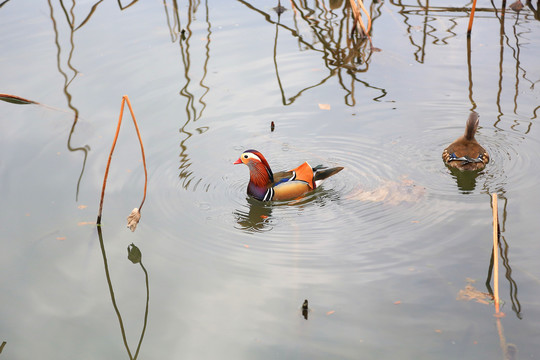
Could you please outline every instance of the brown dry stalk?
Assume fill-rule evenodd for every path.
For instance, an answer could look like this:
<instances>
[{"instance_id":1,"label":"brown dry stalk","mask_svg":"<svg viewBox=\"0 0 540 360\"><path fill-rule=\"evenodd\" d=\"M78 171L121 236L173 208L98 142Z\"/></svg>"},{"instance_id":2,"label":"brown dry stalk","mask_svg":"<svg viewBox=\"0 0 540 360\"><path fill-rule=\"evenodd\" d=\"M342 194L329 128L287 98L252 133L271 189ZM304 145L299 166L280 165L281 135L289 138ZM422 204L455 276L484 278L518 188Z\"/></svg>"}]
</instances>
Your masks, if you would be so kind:
<instances>
[{"instance_id":1,"label":"brown dry stalk","mask_svg":"<svg viewBox=\"0 0 540 360\"><path fill-rule=\"evenodd\" d=\"M115 135L109 156L105 172L103 183L100 203L97 221L97 225L101 225L101 220L104 197L107 180L112 157L115 148L119 133L122 121L125 103L127 102L131 115L138 137L141 149L142 158L145 176L145 181L143 198L141 203L138 209L139 213L145 201L147 188L147 170L146 166L144 149L140 133L136 119L129 99L127 95L124 95L122 98L120 113Z\"/></svg>"},{"instance_id":2,"label":"brown dry stalk","mask_svg":"<svg viewBox=\"0 0 540 360\"><path fill-rule=\"evenodd\" d=\"M467 36L470 37L472 30L474 16L475 12L476 4L476 0L473 0L473 2L468 25Z\"/></svg>"},{"instance_id":3,"label":"brown dry stalk","mask_svg":"<svg viewBox=\"0 0 540 360\"><path fill-rule=\"evenodd\" d=\"M367 29L362 19L362 15L358 6L355 0L349 0L349 2L353 11L353 16L356 22L362 30L363 34L368 38L371 45L371 38L369 34L371 27L371 18L368 12L363 3L363 0L358 0L361 9L367 17L368 24Z\"/></svg>"},{"instance_id":4,"label":"brown dry stalk","mask_svg":"<svg viewBox=\"0 0 540 360\"><path fill-rule=\"evenodd\" d=\"M145 159L145 154L143 144L138 126L133 110L131 104L127 95L124 95L123 100L125 99L127 102L134 124L138 137L141 149L141 152L144 170L145 176L145 182L144 189L143 198L139 207L139 213L145 201L147 189L147 171Z\"/></svg>"},{"instance_id":5,"label":"brown dry stalk","mask_svg":"<svg viewBox=\"0 0 540 360\"><path fill-rule=\"evenodd\" d=\"M366 34L368 37L371 30L372 21L370 16L368 12L363 3L363 0L358 0L361 8L365 14L367 18L368 23L367 26Z\"/></svg>"},{"instance_id":6,"label":"brown dry stalk","mask_svg":"<svg viewBox=\"0 0 540 360\"><path fill-rule=\"evenodd\" d=\"M493 276L494 282L494 297L496 312L497 315L499 312L498 274L498 212L497 195L498 194L494 193L492 202L493 214L493 253L494 263L493 268L494 278Z\"/></svg>"}]
</instances>

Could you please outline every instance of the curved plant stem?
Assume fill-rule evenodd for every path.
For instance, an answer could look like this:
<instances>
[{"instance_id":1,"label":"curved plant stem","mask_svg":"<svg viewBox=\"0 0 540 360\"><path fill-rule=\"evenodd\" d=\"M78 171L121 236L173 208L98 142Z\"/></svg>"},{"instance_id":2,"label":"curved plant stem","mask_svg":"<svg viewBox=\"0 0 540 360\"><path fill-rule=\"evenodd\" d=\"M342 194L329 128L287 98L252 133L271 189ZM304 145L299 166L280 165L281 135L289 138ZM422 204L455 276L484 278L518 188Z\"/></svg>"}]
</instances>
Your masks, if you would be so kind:
<instances>
[{"instance_id":1,"label":"curved plant stem","mask_svg":"<svg viewBox=\"0 0 540 360\"><path fill-rule=\"evenodd\" d=\"M138 126L131 104L127 95L123 95L122 99L120 113L115 135L109 156L104 176L97 222L98 225L101 225L101 218L106 185L110 166L113 153L115 148L119 133L122 121L125 103L127 102L133 121L138 137L141 149L141 152L144 169L145 177L145 181L143 197L142 201L139 207L139 213L145 201L147 188L147 180L148 182L147 172L144 149L140 133Z\"/></svg>"},{"instance_id":2,"label":"curved plant stem","mask_svg":"<svg viewBox=\"0 0 540 360\"><path fill-rule=\"evenodd\" d=\"M145 275L146 284L147 296L146 301L146 305L144 319L144 323L139 342L135 353L134 360L137 359L142 342L144 337L145 331L147 324L148 313L149 295L149 285L148 274L146 269L142 263L142 261L139 263Z\"/></svg>"},{"instance_id":3,"label":"curved plant stem","mask_svg":"<svg viewBox=\"0 0 540 360\"><path fill-rule=\"evenodd\" d=\"M106 254L104 244L101 227L98 223L97 229L99 240L103 258L105 272L109 289L112 302L115 311L121 328L122 338L130 359L133 359L128 345L125 331L121 315L117 305L111 280L109 272Z\"/></svg>"},{"instance_id":4,"label":"curved plant stem","mask_svg":"<svg viewBox=\"0 0 540 360\"><path fill-rule=\"evenodd\" d=\"M128 106L133 120L134 124L138 137L141 149L141 152L144 170L145 176L145 181L143 197L142 201L139 207L139 211L140 211L145 201L147 188L147 171L145 159L145 155L144 148L140 133L136 119L131 104L127 95L123 95L122 106L122 112L123 110L124 101L127 101Z\"/></svg>"},{"instance_id":5,"label":"curved plant stem","mask_svg":"<svg viewBox=\"0 0 540 360\"><path fill-rule=\"evenodd\" d=\"M100 203L97 221L97 225L101 225L101 219L103 204L106 185L109 170L112 157L118 137L122 120L125 99L123 98L118 122L115 135L109 156L104 176Z\"/></svg>"},{"instance_id":6,"label":"curved plant stem","mask_svg":"<svg viewBox=\"0 0 540 360\"><path fill-rule=\"evenodd\" d=\"M468 25L467 36L470 37L472 30L474 15L475 14L476 2L478 0L473 0L473 3L471 11Z\"/></svg>"}]
</instances>

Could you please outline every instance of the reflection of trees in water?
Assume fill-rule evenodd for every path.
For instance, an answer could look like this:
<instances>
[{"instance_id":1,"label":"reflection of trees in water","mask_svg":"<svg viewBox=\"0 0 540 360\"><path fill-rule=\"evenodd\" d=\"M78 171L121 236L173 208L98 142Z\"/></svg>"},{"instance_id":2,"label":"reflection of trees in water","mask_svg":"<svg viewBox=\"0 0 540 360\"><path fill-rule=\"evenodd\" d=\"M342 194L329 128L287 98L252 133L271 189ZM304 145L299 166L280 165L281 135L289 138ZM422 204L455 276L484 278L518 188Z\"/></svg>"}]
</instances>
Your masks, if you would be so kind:
<instances>
[{"instance_id":1,"label":"reflection of trees in water","mask_svg":"<svg viewBox=\"0 0 540 360\"><path fill-rule=\"evenodd\" d=\"M512 114L518 115L518 99L520 92L520 77L528 83L525 86L529 89L533 89L540 79L536 81L529 79L526 69L522 66L520 58L521 52L521 40L524 39L527 43L527 39L523 37L529 33L525 32L518 32L518 28L523 29L522 19L527 19L528 16L521 17L519 12L515 17L515 21L511 24L514 43L512 44L511 38L506 34L505 23L505 16L506 12L504 8L502 10L496 11L496 15L500 23L500 34L499 43L500 47L499 58L499 68L498 89L496 102L498 111L497 120L494 125L498 130L502 118L504 114L501 104L501 99L503 92L503 88L504 84L503 77L504 50L506 45L511 51L514 64L514 75L511 81L514 89L513 104ZM523 123L516 119L510 128L523 134L529 134L532 124L532 120L536 118L539 105L532 110L532 117L526 116L531 119ZM519 129L525 127L524 131Z\"/></svg>"},{"instance_id":2,"label":"reflection of trees in water","mask_svg":"<svg viewBox=\"0 0 540 360\"><path fill-rule=\"evenodd\" d=\"M512 305L512 309L518 318L522 319L521 309L521 305L518 298L518 286L512 275L512 268L510 264L509 254L510 246L504 235L501 234L505 232L506 219L508 215L507 210L508 200L505 196L505 191L501 189L498 193L498 198L503 200L503 207L502 218L498 223L498 253L502 261L503 266L505 270L505 276L509 285L509 297ZM491 253L485 285L489 293L493 296L493 290L491 286L491 282L493 271L494 262L493 253L493 249L491 248Z\"/></svg>"},{"instance_id":3,"label":"reflection of trees in water","mask_svg":"<svg viewBox=\"0 0 540 360\"><path fill-rule=\"evenodd\" d=\"M409 40L414 49L414 56L416 61L423 64L425 60L426 51L428 44L439 45L446 45L454 38L458 36L456 27L460 19L465 19L469 17L469 7L456 7L430 6L429 1L423 6L419 1L415 4L405 4L400 0L392 0L389 2L399 8L398 12L403 18L409 36ZM519 116L518 109L520 90L523 86L521 79L525 80L527 89L533 89L539 80L531 80L520 60L521 44L529 32L524 31L525 25L531 18L531 14L513 14L514 21L510 23L512 35L508 36L505 27L505 18L506 8L499 9L492 3L494 8L477 8L480 17L488 15L490 19L495 15L500 23L500 29L498 61L498 75L496 95L496 104L498 115L493 125L498 130L504 130L500 127L503 116L506 116L502 104L505 82L503 78L504 70L504 59L505 51L511 51L514 71L511 82L513 88L512 111L514 115ZM521 305L518 298L518 286L512 275L512 269L509 257L510 245L504 235L507 213L508 200L504 195L506 191L503 184L492 190L487 182L482 189L488 194L497 193L504 202L503 213L499 235L499 251L505 271L505 276L509 285L509 297L516 316L521 319ZM477 110L477 104L474 99L474 90L472 56L472 40L468 37L466 50L468 73L468 93L472 111ZM509 127L511 131L517 131L523 134L527 134L531 131L532 121L537 117L538 107L535 107L526 121L515 119ZM462 173L455 174L460 189L465 192L471 191L475 188L477 173ZM491 254L486 282L486 286L490 294L494 294L490 283L492 278L493 264L493 250ZM460 29L464 35L466 29ZM446 18L447 22L439 21Z\"/></svg>"},{"instance_id":4,"label":"reflection of trees in water","mask_svg":"<svg viewBox=\"0 0 540 360\"><path fill-rule=\"evenodd\" d=\"M183 187L187 189L191 185L195 187L201 183L202 179L193 179L193 173L189 168L191 163L186 142L196 133L200 134L206 132L209 128L205 126L199 127L192 131L188 129L201 118L206 107L205 97L210 90L205 81L208 71L208 65L210 57L210 43L212 32L209 11L208 0L204 4L205 12L206 32L204 50L204 60L202 63L202 74L198 81L194 80L197 69L192 68L192 64L199 64L199 61L193 63L192 56L191 42L193 41L192 23L201 4L201 1L189 1L188 4L186 18L186 26L182 27L181 17L177 0L173 0L170 6L164 1L164 9L166 14L167 22L172 42L178 42L180 53L181 63L183 67L184 82L179 94L186 99L185 114L186 112L186 120L180 128L179 131L183 138L180 142L181 151L179 157L180 157L179 176L183 181ZM197 39L197 44L200 43Z\"/></svg>"},{"instance_id":5,"label":"reflection of trees in water","mask_svg":"<svg viewBox=\"0 0 540 360\"><path fill-rule=\"evenodd\" d=\"M420 63L424 63L426 51L428 44L439 45L445 45L458 34L456 27L459 21L469 17L470 7L431 6L428 0L424 5L419 2L408 4L401 0L390 0L391 4L399 8L398 12L402 17L408 33L410 42L414 49L415 60ZM504 27L509 25L509 21L505 22L506 12L504 1L502 8L498 8L492 0L492 8L476 8L476 17L493 18L493 14L500 21L500 45L498 73L498 86L496 98L496 103L499 113L494 126L499 129L498 125L505 113L502 108L501 101L503 90L504 58L505 50L510 50L514 63L513 85L514 91L512 114L518 115L518 99L522 85L520 79L525 80L527 89L533 89L540 79L532 80L520 60L522 42L528 42L526 36L532 32L525 26L537 17L536 11L530 2L526 2L532 12L524 10L518 13L512 12L513 22L510 22L512 35L508 36ZM469 75L469 97L471 104L471 110L475 110L477 106L473 97L473 69L471 63L471 47L474 48L469 37L467 45L467 60ZM532 109L531 120L524 123L516 119L510 129L529 134L533 119L537 118L538 107ZM447 24L440 19L448 19ZM523 130L518 130L518 126L524 128ZM464 33L465 29L458 29ZM420 40L416 34L420 34Z\"/></svg>"},{"instance_id":6,"label":"reflection of trees in water","mask_svg":"<svg viewBox=\"0 0 540 360\"><path fill-rule=\"evenodd\" d=\"M59 33L58 24L56 20L51 0L47 0L50 10L50 15L55 35L55 43L57 50L57 69L64 79L64 83L63 90L67 100L67 105L73 112L74 116L72 125L67 142L67 147L70 152L82 151L83 155L83 161L80 175L77 182L76 195L76 201L78 197L80 185L84 173L86 162L90 148L88 145L76 147L72 146L71 142L79 117L79 111L73 103L72 95L68 89L73 80L77 77L78 73L77 69L71 63L75 49L74 36L75 31L85 24L90 17L94 10L93 9L86 19L75 29L75 15L74 13L75 5L74 1L69 13L61 0L60 5L69 28L69 51L66 63L67 69L63 69L61 58L62 48L59 41ZM72 73L71 78L68 74L68 71ZM98 2L94 7L97 6Z\"/></svg>"},{"instance_id":7,"label":"reflection of trees in water","mask_svg":"<svg viewBox=\"0 0 540 360\"><path fill-rule=\"evenodd\" d=\"M73 123L68 137L67 146L70 152L83 151L84 157L81 172L77 184L77 191L76 196L78 197L80 183L83 176L86 162L88 156L89 146L73 147L71 144L72 135L74 134L79 118L79 111L73 103L73 97L69 88L71 84L78 76L79 72L72 63L73 55L75 51L75 45L74 38L75 32L83 27L91 18L98 6L103 0L96 2L92 7L82 22L77 26L75 16L75 9L76 3L74 0L69 11L61 0L59 1L60 13L64 15L69 34L69 51L64 65L62 62L62 47L59 40L61 31L52 2L48 0L49 10L55 36L55 43L57 50L57 69L64 79L64 83L63 90L67 100L68 107L74 113ZM102 253L106 278L109 288L112 304L118 319L123 340L126 350L130 359L137 359L143 340L146 328L148 316L149 292L149 286L148 273L142 262L142 254L138 248L133 244L128 247L128 257L131 262L135 264L139 264L145 276L146 290L146 304L144 316L144 322L139 340L134 354L133 355L127 342L126 333L122 318L116 300L110 275L104 243L101 224L97 228L98 237ZM124 6L119 0L118 3L121 10L125 9L134 4L138 0L135 0Z\"/></svg>"},{"instance_id":8,"label":"reflection of trees in water","mask_svg":"<svg viewBox=\"0 0 540 360\"><path fill-rule=\"evenodd\" d=\"M150 297L149 286L149 280L148 273L142 262L142 252L133 244L129 245L127 249L128 251L128 259L134 264L139 264L145 276L146 302L142 329L135 353L133 355L127 340L127 336L123 319L116 300L114 289L110 274L105 247L101 223L96 227L100 245L105 273L112 304L118 320L124 345L130 360L136 360L138 356L144 337L147 325L148 317L149 295Z\"/></svg>"},{"instance_id":9,"label":"reflection of trees in water","mask_svg":"<svg viewBox=\"0 0 540 360\"><path fill-rule=\"evenodd\" d=\"M272 20L271 14L252 5L249 1L236 0L251 10L263 16L266 22L275 25L275 33L273 58L277 81L281 92L283 105L290 105L306 91L318 87L334 76L346 94L344 98L346 105L352 106L356 105L355 88L357 83L376 91L377 95L372 99L378 101L387 94L385 89L374 86L359 78L359 74L364 73L368 71L372 53L372 49L367 38L361 35L360 31L354 31L354 18L348 1L332 1L330 7L326 7L324 1L315 1L309 4L305 1L297 1L291 0L291 10L294 14L291 25L281 24L281 15L279 11L277 21ZM284 81L280 75L278 58L279 54L278 39L280 30L285 36L294 38L298 44L299 51L312 51L320 54L327 72L323 77L307 84L295 94L287 96L283 85ZM372 2L369 8L370 16L373 22L381 15L380 9L383 3ZM305 28L309 30L307 34Z\"/></svg>"},{"instance_id":10,"label":"reflection of trees in water","mask_svg":"<svg viewBox=\"0 0 540 360\"><path fill-rule=\"evenodd\" d=\"M72 63L73 56L75 51L75 44L74 37L75 33L90 21L96 10L103 0L99 0L93 4L88 13L83 16L83 20L77 24L75 13L76 1L72 1L71 5L68 9L62 0L53 6L52 0L48 0L51 20L55 37L54 41L57 49L57 68L64 80L63 90L66 98L68 107L73 113L73 121L67 141L67 147L70 152L76 152L81 151L83 154L83 159L81 171L77 182L76 195L76 199L78 200L80 185L83 176L88 155L90 148L88 145L80 146L73 146L71 142L79 119L79 110L74 104L72 95L69 88L71 84L79 74L79 72ZM59 6L59 19L64 18L68 29L69 39L67 59L63 65L62 61L62 51L63 47L60 43L61 24L55 11L55 6ZM134 0L124 5L118 0L118 5L121 10L127 9L139 0ZM4 1L0 6L4 5L8 1Z\"/></svg>"}]
</instances>

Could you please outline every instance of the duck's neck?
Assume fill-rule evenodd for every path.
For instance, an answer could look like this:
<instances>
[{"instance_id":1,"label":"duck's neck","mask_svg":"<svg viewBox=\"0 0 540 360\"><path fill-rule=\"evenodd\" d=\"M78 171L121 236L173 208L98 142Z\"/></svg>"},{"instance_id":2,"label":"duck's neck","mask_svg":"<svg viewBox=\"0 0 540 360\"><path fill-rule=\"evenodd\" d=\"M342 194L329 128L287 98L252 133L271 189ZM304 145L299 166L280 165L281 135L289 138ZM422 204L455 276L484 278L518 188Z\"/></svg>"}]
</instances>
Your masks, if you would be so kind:
<instances>
[{"instance_id":1,"label":"duck's neck","mask_svg":"<svg viewBox=\"0 0 540 360\"><path fill-rule=\"evenodd\" d=\"M250 181L248 185L248 193L256 198L262 198L270 186L273 182L273 174L271 170L260 163L250 165Z\"/></svg>"}]
</instances>

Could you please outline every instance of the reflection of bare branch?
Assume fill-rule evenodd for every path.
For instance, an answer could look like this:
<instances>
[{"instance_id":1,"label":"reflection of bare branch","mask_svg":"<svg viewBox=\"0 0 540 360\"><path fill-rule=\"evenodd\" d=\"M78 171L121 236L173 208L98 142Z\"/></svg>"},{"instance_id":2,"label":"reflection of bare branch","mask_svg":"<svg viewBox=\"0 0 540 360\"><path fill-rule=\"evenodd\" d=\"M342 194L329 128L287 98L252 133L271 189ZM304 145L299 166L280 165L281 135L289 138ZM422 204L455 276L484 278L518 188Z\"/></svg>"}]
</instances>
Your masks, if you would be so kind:
<instances>
[{"instance_id":1,"label":"reflection of bare branch","mask_svg":"<svg viewBox=\"0 0 540 360\"><path fill-rule=\"evenodd\" d=\"M103 0L99 0L98 2L93 5L90 12L87 16L81 23L76 29L75 27L75 31L82 27L83 26L88 22L95 11L96 10L98 6Z\"/></svg>"},{"instance_id":2,"label":"reflection of bare branch","mask_svg":"<svg viewBox=\"0 0 540 360\"><path fill-rule=\"evenodd\" d=\"M168 0L163 0L164 8L167 21L167 26L168 26L171 37L171 42L175 42L178 38L179 31L175 30L178 29L180 25L176 22L177 17L176 16L172 16L173 20L174 20L174 24L171 26L168 8L169 8L166 2ZM176 2L174 2L175 8L174 13L176 13Z\"/></svg>"},{"instance_id":3,"label":"reflection of bare branch","mask_svg":"<svg viewBox=\"0 0 540 360\"><path fill-rule=\"evenodd\" d=\"M339 83L346 92L345 103L350 106L354 106L356 102L354 94L355 83L359 82L372 89L379 91L380 95L374 98L375 101L387 95L385 90L371 85L365 81L359 80L356 73L367 72L372 51L370 44L364 36L350 36L351 30L355 26L351 8L348 2L333 5L330 10L325 7L323 2L317 1L313 4L312 8L302 1L291 0L291 4L294 14L293 19L296 29L292 29L280 23L278 13L278 22L273 21L268 13L256 8L246 0L236 0L252 10L262 15L267 22L276 26L276 32L274 43L273 54L274 66L283 104L290 105L304 92L325 83L329 78L336 76ZM310 50L321 54L328 73L321 80L305 87L296 94L288 97L285 94L282 78L279 73L277 48L279 29L283 29L299 42L300 51ZM381 15L380 8L383 3L372 3L369 10L363 8L373 21ZM300 32L298 19L308 25L314 40L308 42ZM334 11L342 6L342 14L340 18ZM346 84L345 77L350 77L350 85ZM323 48L319 49L317 45Z\"/></svg>"},{"instance_id":4,"label":"reflection of bare branch","mask_svg":"<svg viewBox=\"0 0 540 360\"><path fill-rule=\"evenodd\" d=\"M471 37L467 35L467 58L468 76L468 80L469 84L468 88L469 92L469 99L471 103L472 107L471 107L470 111L475 111L476 107L476 104L473 98L473 81L472 72L471 55L472 51L471 50Z\"/></svg>"},{"instance_id":5,"label":"reflection of bare branch","mask_svg":"<svg viewBox=\"0 0 540 360\"><path fill-rule=\"evenodd\" d=\"M139 0L133 0L132 2L125 6L123 6L120 0L117 0L119 6L121 10L127 9L128 8L137 2Z\"/></svg>"},{"instance_id":6,"label":"reflection of bare branch","mask_svg":"<svg viewBox=\"0 0 540 360\"><path fill-rule=\"evenodd\" d=\"M178 42L185 81L179 92L180 95L186 99L186 104L185 109L187 118L179 130L183 137L179 144L181 149L180 156L179 176L183 181L183 186L187 188L192 185L193 180L193 173L190 169L191 163L186 143L195 133L188 130L192 123L201 118L207 105L204 99L210 89L205 83L208 72L208 67L210 56L210 44L212 32L209 10L208 1L205 1L205 9L206 13L205 20L207 24L206 42L204 48L204 55L205 59L202 66L203 73L200 79L197 83L202 90L202 94L197 99L192 87L193 83L192 79L193 73L191 55L191 43L193 39L192 22L196 17L195 15L200 5L200 1L189 1L188 5L186 26L182 29L179 8L176 0L172 0L172 5L170 8L165 0L164 5L167 22L172 42ZM207 130L207 127L199 127L196 131L201 133ZM193 186L197 186L203 179L198 179ZM169 15L169 10L173 14Z\"/></svg>"},{"instance_id":7,"label":"reflection of bare branch","mask_svg":"<svg viewBox=\"0 0 540 360\"><path fill-rule=\"evenodd\" d=\"M66 9L62 0L59 0L60 5L63 11L66 18L67 22L71 29L73 29L73 27L74 19L71 19Z\"/></svg>"},{"instance_id":8,"label":"reflection of bare branch","mask_svg":"<svg viewBox=\"0 0 540 360\"><path fill-rule=\"evenodd\" d=\"M509 284L509 295L512 305L512 309L516 314L516 315L520 320L522 318L521 311L521 305L517 296L518 294L518 287L516 282L512 277L512 270L509 259L509 245L505 238L505 237L500 234L505 231L505 225L507 217L507 205L508 201L504 195L504 191L501 191L503 194L498 196L504 201L502 222L500 222L502 229L498 226L498 243L499 253L506 271L505 276ZM489 293L493 295L493 290L491 286L491 279L493 271L494 263L493 251L492 250L488 268L488 272L485 284Z\"/></svg>"},{"instance_id":9,"label":"reflection of bare branch","mask_svg":"<svg viewBox=\"0 0 540 360\"><path fill-rule=\"evenodd\" d=\"M107 258L103 237L102 226L98 225L97 230L98 238L100 245L106 278L113 307L115 311L119 324L124 345L130 360L136 360L138 356L139 352L144 336L147 324L148 317L149 291L149 284L148 273L142 262L142 255L139 249L134 246L133 244L128 247L128 259L134 263L139 263L145 275L146 291L146 305L143 326L136 351L134 357L132 354L127 341L126 331L125 330L122 317L117 303L110 274ZM135 248L138 253L138 260L134 260L130 251L130 247Z\"/></svg>"},{"instance_id":10,"label":"reflection of bare branch","mask_svg":"<svg viewBox=\"0 0 540 360\"><path fill-rule=\"evenodd\" d=\"M88 145L80 147L72 147L71 143L71 139L76 127L79 117L79 111L72 103L72 96L68 90L69 86L73 80L77 76L78 72L71 64L74 49L73 30L70 22L70 40L71 50L70 50L67 62L69 68L74 72L73 76L70 80L68 76L62 69L61 64L61 47L59 43L59 39L57 25L54 15L52 5L50 0L48 0L50 11L50 15L52 22L55 35L55 42L57 49L57 67L59 72L64 78L64 93L67 99L68 107L74 111L74 119L67 142L67 146L70 152L83 151L84 157L81 172L77 181L76 200L78 200L80 185L84 172L89 149ZM69 23L69 16L67 16L68 21Z\"/></svg>"},{"instance_id":11,"label":"reflection of bare branch","mask_svg":"<svg viewBox=\"0 0 540 360\"><path fill-rule=\"evenodd\" d=\"M537 0L536 9L533 6L531 0L527 0L526 4L533 13L536 20L540 20L540 0Z\"/></svg>"}]
</instances>

